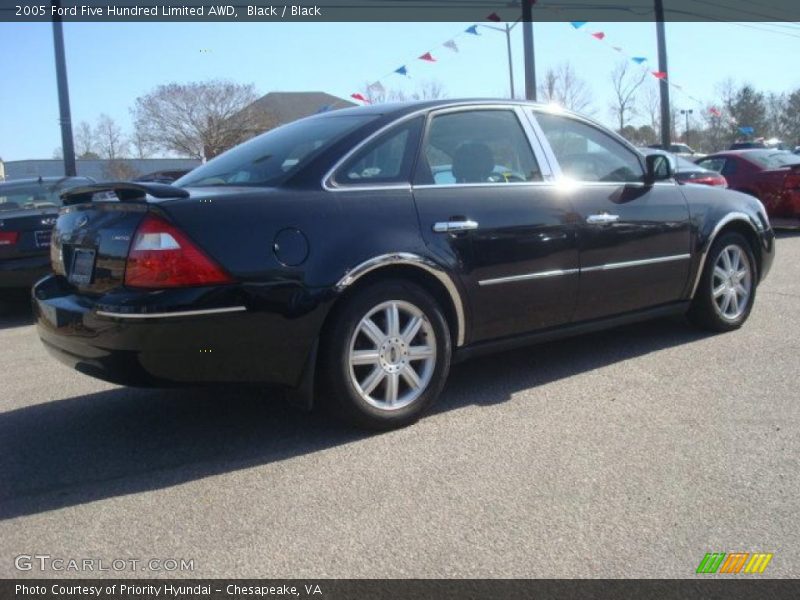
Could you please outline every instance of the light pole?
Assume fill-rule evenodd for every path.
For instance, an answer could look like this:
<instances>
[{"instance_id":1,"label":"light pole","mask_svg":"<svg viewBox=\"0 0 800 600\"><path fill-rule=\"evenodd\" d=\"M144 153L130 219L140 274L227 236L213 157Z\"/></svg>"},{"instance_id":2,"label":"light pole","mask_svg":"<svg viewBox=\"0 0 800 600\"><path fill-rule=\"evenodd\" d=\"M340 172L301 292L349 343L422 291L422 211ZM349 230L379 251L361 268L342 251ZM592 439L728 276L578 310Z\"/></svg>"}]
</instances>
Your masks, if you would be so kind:
<instances>
[{"instance_id":1,"label":"light pole","mask_svg":"<svg viewBox=\"0 0 800 600\"><path fill-rule=\"evenodd\" d=\"M524 53L525 85L525 96L527 100L537 101L534 46L532 16L532 0L522 0L523 41Z\"/></svg>"},{"instance_id":2,"label":"light pole","mask_svg":"<svg viewBox=\"0 0 800 600\"><path fill-rule=\"evenodd\" d=\"M663 78L659 79L660 98L661 120L661 143L663 148L667 151L671 143L671 129L669 88L667 79ZM654 7L656 23L658 58L659 71L663 73L668 73L667 56L665 33L663 0L654 0Z\"/></svg>"},{"instance_id":3,"label":"light pole","mask_svg":"<svg viewBox=\"0 0 800 600\"><path fill-rule=\"evenodd\" d=\"M62 148L65 176L73 176L77 175L76 168L72 130L68 87L62 25L60 16L55 15L53 19L53 32L59 107L62 143ZM56 8L60 8L60 0L51 0L51 5Z\"/></svg>"},{"instance_id":4,"label":"light pole","mask_svg":"<svg viewBox=\"0 0 800 600\"><path fill-rule=\"evenodd\" d=\"M512 51L510 31L521 21L518 18L514 23L510 25L506 22L504 28L497 27L489 25L481 25L484 27L504 33L506 36L509 76L510 90L510 98L515 99L514 79L513 70Z\"/></svg>"},{"instance_id":5,"label":"light pole","mask_svg":"<svg viewBox=\"0 0 800 600\"><path fill-rule=\"evenodd\" d=\"M685 115L685 131L684 140L686 145L690 144L689 143L689 137L688 139L689 131L689 119L691 114L693 114L693 109L680 110L680 114Z\"/></svg>"}]
</instances>

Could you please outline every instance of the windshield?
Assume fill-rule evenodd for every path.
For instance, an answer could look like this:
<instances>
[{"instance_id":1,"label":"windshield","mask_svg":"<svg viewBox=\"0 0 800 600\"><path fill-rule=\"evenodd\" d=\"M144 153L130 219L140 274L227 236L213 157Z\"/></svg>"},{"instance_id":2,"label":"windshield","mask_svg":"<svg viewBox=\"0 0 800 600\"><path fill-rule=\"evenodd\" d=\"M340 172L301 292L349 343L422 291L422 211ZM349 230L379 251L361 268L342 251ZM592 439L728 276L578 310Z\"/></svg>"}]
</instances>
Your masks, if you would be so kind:
<instances>
[{"instance_id":1,"label":"windshield","mask_svg":"<svg viewBox=\"0 0 800 600\"><path fill-rule=\"evenodd\" d=\"M800 157L787 151L755 151L747 153L746 158L750 161L760 166L765 169L776 169L792 165L800 164Z\"/></svg>"},{"instance_id":2,"label":"windshield","mask_svg":"<svg viewBox=\"0 0 800 600\"><path fill-rule=\"evenodd\" d=\"M271 186L278 185L330 145L355 129L373 119L374 115L332 116L300 120L271 130L224 153L179 179L173 185L181 187L202 186Z\"/></svg>"}]
</instances>

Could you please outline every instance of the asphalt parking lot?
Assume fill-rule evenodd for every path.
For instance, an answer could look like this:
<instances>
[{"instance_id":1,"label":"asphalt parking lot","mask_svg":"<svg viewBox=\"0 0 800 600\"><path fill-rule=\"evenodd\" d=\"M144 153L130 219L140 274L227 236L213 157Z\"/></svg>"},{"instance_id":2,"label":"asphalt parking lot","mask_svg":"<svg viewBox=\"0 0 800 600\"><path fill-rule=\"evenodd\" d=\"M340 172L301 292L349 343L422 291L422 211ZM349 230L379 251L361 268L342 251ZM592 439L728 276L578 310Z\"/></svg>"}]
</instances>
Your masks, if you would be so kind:
<instances>
[{"instance_id":1,"label":"asphalt parking lot","mask_svg":"<svg viewBox=\"0 0 800 600\"><path fill-rule=\"evenodd\" d=\"M194 559L193 577L691 577L706 552L770 552L775 555L763 577L800 577L800 384L800 234L784 234L778 241L778 256L769 280L760 288L751 320L738 332L715 336L697 332L679 320L664 320L478 359L456 366L436 411L411 428L380 435L364 435L286 407L274 393L247 389L157 391L120 388L87 378L51 360L38 341L24 298L6 305L0 324L0 577L81 575L61 572L16 571L13 558L24 553L81 559ZM137 571L123 576L154 576L160 573Z\"/></svg>"}]
</instances>

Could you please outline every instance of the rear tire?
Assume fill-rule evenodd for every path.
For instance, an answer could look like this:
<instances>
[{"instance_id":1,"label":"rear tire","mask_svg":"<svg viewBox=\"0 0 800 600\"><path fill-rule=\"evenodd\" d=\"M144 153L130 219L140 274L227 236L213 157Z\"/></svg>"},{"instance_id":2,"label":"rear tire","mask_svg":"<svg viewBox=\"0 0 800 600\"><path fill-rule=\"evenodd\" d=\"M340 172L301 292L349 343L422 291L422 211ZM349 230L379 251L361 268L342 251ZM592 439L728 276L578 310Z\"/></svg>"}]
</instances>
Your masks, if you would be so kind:
<instances>
[{"instance_id":1,"label":"rear tire","mask_svg":"<svg viewBox=\"0 0 800 600\"><path fill-rule=\"evenodd\" d=\"M451 355L451 341L446 319L436 301L420 286L403 280L387 280L355 292L332 317L333 321L323 337L321 348L321 394L325 396L327 408L337 417L361 428L385 430L403 427L416 421L440 394L448 374Z\"/></svg>"},{"instance_id":2,"label":"rear tire","mask_svg":"<svg viewBox=\"0 0 800 600\"><path fill-rule=\"evenodd\" d=\"M755 298L757 278L756 261L750 244L740 233L731 232L722 235L713 243L708 255L698 287L687 315L692 323L704 329L721 332L731 331L739 328L749 317Z\"/></svg>"}]
</instances>

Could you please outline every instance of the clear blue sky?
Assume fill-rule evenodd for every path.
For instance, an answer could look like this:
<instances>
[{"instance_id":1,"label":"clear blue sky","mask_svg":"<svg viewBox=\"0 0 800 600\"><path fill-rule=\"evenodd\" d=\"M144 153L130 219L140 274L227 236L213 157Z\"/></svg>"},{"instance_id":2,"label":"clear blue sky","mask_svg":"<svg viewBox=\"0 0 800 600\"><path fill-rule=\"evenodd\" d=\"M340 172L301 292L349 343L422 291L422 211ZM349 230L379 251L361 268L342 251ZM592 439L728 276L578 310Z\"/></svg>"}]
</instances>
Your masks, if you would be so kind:
<instances>
[{"instance_id":1,"label":"clear blue sky","mask_svg":"<svg viewBox=\"0 0 800 600\"><path fill-rule=\"evenodd\" d=\"M508 80L504 34L482 29L482 36L458 37L459 54L442 47L441 43L463 31L470 23L90 23L69 23L64 25L73 122L96 120L100 113L108 113L127 131L131 124L129 109L136 98L160 84L222 78L255 85L258 92L320 90L344 97L404 63L408 65L414 80L395 76L383 80L385 85L410 89L420 79L435 79L443 83L449 97L507 95ZM800 74L795 65L800 47L800 24L668 23L667 30L671 78L696 98L712 100L716 84L729 76L739 82L750 81L762 90L783 91L800 88ZM0 23L0 54L3 58L0 91L0 156L5 160L51 157L60 140L51 26L37 23ZM538 72L568 60L592 90L598 120L611 123L609 73L621 56L610 48L617 44L633 55L647 56L656 65L655 26L651 23L590 23L579 33L567 23L536 23L535 32ZM516 88L522 89L521 27L514 29ZM417 56L430 49L440 61L432 65L416 60ZM698 107L675 91L673 97L676 107ZM597 42L586 33L590 31L604 31L607 43ZM656 86L654 77L647 84Z\"/></svg>"}]
</instances>

